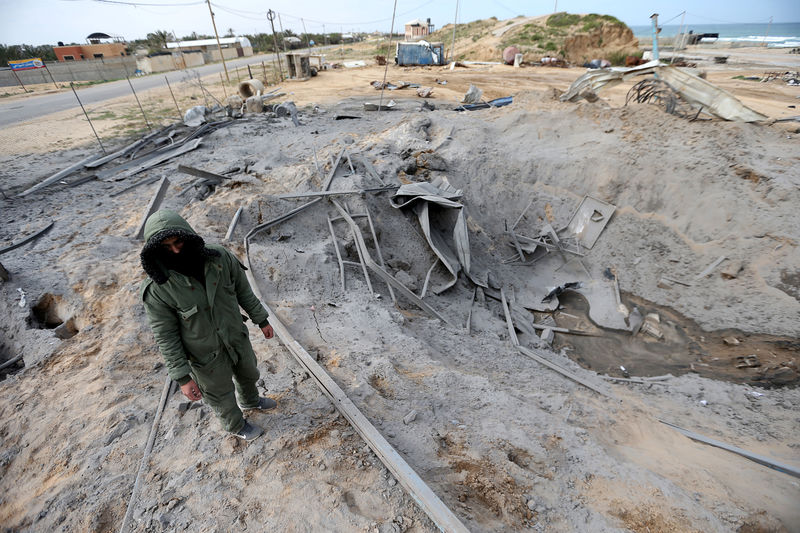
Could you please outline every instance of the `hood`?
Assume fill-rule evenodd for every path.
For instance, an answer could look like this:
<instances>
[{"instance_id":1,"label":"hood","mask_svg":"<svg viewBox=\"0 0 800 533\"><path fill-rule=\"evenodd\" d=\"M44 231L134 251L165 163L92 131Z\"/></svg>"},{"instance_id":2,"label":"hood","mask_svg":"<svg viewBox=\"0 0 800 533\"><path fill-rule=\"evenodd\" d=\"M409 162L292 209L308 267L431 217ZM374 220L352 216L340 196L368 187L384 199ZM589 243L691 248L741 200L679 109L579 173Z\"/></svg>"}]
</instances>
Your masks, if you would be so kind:
<instances>
[{"instance_id":1,"label":"hood","mask_svg":"<svg viewBox=\"0 0 800 533\"><path fill-rule=\"evenodd\" d=\"M211 257L220 256L219 252L206 247L203 239L193 229L186 220L174 211L163 209L152 214L146 221L144 230L145 244L140 254L141 265L149 277L158 284L163 284L168 280L170 272L164 265L161 259L161 254L166 253L160 248L160 243L165 239L172 237L180 237L184 242L184 246L198 250L203 257Z\"/></svg>"}]
</instances>

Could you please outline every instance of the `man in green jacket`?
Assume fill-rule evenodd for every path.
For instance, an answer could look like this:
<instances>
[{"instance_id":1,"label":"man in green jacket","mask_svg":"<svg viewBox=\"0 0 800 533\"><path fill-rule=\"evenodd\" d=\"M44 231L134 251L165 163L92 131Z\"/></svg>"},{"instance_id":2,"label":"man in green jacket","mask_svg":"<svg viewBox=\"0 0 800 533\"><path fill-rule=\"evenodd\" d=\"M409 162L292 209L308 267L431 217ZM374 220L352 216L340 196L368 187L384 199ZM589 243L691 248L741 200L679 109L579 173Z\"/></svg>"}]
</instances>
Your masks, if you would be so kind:
<instances>
[{"instance_id":1,"label":"man in green jacket","mask_svg":"<svg viewBox=\"0 0 800 533\"><path fill-rule=\"evenodd\" d=\"M274 400L259 396L256 386L259 375L256 358L240 310L240 306L261 329L266 339L273 338L273 329L268 323L268 313L251 289L244 272L245 268L232 253L217 245L206 245L204 241L179 214L169 210L159 210L148 218L145 225L145 244L140 255L142 267L148 276L141 285L141 296L152 331L166 364L169 376L179 384L183 393L189 400L196 401L202 398L211 406L225 430L248 441L261 435L262 429L246 421L241 409L271 409L277 405Z\"/></svg>"}]
</instances>

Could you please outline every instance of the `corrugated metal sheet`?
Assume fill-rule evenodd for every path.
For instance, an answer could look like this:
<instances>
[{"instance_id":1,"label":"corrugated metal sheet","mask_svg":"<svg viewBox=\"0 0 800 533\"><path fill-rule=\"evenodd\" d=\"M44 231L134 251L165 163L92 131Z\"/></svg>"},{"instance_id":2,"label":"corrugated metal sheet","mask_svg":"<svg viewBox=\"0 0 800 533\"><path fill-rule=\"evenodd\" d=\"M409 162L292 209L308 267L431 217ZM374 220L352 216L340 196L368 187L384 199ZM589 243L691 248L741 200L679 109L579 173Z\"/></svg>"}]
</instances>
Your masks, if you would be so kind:
<instances>
[{"instance_id":1,"label":"corrugated metal sheet","mask_svg":"<svg viewBox=\"0 0 800 533\"><path fill-rule=\"evenodd\" d=\"M397 60L397 64L401 66L426 65L444 65L444 48L443 43L429 43L425 41L419 41L412 43L401 42L397 44L396 54Z\"/></svg>"}]
</instances>

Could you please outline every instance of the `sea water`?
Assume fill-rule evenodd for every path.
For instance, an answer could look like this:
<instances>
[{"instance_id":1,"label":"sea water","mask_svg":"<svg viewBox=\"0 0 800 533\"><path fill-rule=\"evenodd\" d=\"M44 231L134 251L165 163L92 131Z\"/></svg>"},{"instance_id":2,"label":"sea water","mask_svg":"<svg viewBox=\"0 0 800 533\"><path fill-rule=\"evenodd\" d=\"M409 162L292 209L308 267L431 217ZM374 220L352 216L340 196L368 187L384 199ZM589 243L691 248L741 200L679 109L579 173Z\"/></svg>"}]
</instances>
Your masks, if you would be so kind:
<instances>
[{"instance_id":1,"label":"sea water","mask_svg":"<svg viewBox=\"0 0 800 533\"><path fill-rule=\"evenodd\" d=\"M684 24L682 31L687 32L691 30L694 34L711 33L719 33L719 38L716 42L749 43L753 45L765 45L772 48L787 48L800 47L800 23L774 23L770 24L763 23L723 24ZM647 39L652 37L652 26L629 26L638 39ZM675 37L682 28L678 25L663 25L658 38ZM706 39L701 42L714 42L713 39Z\"/></svg>"}]
</instances>

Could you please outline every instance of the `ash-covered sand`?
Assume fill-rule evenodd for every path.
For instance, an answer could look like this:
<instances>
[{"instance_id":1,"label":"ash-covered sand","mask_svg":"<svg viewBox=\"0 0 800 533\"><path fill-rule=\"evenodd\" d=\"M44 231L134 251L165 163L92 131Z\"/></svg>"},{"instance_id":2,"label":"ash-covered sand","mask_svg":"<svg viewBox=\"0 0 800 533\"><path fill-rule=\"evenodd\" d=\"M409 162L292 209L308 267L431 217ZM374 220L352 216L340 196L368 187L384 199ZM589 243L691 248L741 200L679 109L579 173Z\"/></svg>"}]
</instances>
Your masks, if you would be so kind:
<instances>
[{"instance_id":1,"label":"ash-covered sand","mask_svg":"<svg viewBox=\"0 0 800 533\"><path fill-rule=\"evenodd\" d=\"M231 249L241 255L244 232L296 206L301 200L280 200L274 194L320 189L313 152L324 173L343 147L370 160L388 184L444 177L463 191L474 261L519 302L542 275L558 281L593 280L600 295L614 295L604 270L615 267L622 291L676 312L662 317L665 327L682 328L678 315L708 331L733 329L745 351L751 336L778 336L772 355L760 351L763 367L737 369L735 356L726 365L745 385L703 377L684 368L668 380L643 385L607 382L567 357L591 363L591 353L576 353L567 335L556 334L564 349L547 357L619 399L604 398L523 356L511 345L499 303L488 297L476 299L470 335L463 328L474 289L462 276L454 288L425 300L456 326L446 326L401 297L395 308L383 283L372 276L377 298L371 297L360 269L347 267L347 292L341 291L338 266L326 219L338 214L326 200L253 239L251 257L261 291L291 332L416 471L472 531L800 531L799 480L724 451L693 442L661 423L660 419L795 466L800 465L797 372L800 169L795 136L768 126L680 120L648 106L614 110L601 103L561 104L548 93L527 92L506 108L459 114L449 110L419 111L419 102L399 102L400 110L355 120L333 121L334 114L359 109L352 100L318 114L305 109L297 128L288 120L252 115L206 137L199 149L139 177L168 175L173 184L163 206L179 210L209 242L221 242L236 208L246 206ZM1 487L0 524L18 531L115 531L122 521L165 375L138 298L140 243L132 238L153 190L153 184L110 199L124 184L91 182L72 189L57 185L23 200L3 200L1 237L6 244L55 220L55 227L42 239L0 257L13 279L0 285L2 358L24 353L26 368L0 382ZM434 531L433 526L278 341L267 341L251 326L265 393L279 401L278 410L252 415L266 435L248 446L224 435L207 406L181 410L180 393L170 398L135 508L132 531L151 531ZM501 263L515 253L502 232L534 200L517 231L532 237L545 221L562 227L585 194L618 206L615 215L580 265L552 254L532 267ZM388 270L420 289L433 259L414 217L390 207L388 193L346 200L354 214L370 208ZM179 163L233 176L203 202L177 193L192 180L174 170ZM52 309L63 321L72 317L77 334L63 341L30 320L30 308L46 293L54 295ZM332 189L376 186L356 160L356 177L341 168ZM700 282L694 277L721 254L743 265L732 280L720 276L726 262ZM766 389L746 383L772 368L791 385ZM347 260L356 260L354 245L341 222L336 231ZM661 276L693 281L691 286L658 287ZM87 153L48 157L63 167ZM538 346L539 340L519 331L520 343ZM39 179L31 175L13 185L17 191ZM700 351L694 365L717 364ZM416 420L402 421L414 409Z\"/></svg>"}]
</instances>

